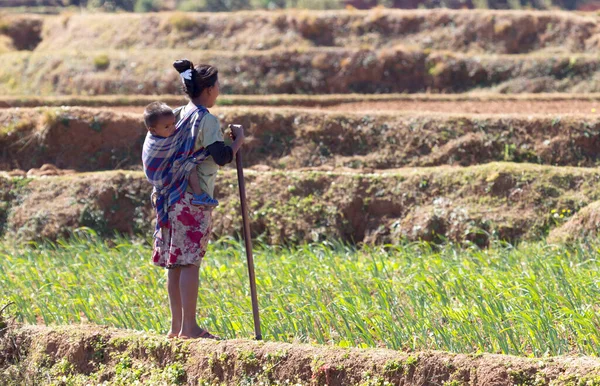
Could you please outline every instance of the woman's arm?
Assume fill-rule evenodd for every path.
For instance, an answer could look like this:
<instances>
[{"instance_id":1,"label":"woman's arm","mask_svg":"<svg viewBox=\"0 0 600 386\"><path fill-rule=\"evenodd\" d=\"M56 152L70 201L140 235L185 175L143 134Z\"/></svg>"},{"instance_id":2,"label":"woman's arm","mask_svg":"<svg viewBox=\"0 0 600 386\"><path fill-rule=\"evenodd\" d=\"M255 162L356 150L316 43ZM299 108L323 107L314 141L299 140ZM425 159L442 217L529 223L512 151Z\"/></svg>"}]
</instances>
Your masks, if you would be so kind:
<instances>
[{"instance_id":1,"label":"woman's arm","mask_svg":"<svg viewBox=\"0 0 600 386\"><path fill-rule=\"evenodd\" d=\"M228 163L232 162L234 155L238 152L242 145L245 139L243 126L239 125L229 125L232 131L231 136L234 140L231 146L226 146L223 141L218 141L211 144L207 146L207 149L214 160L219 166L223 166Z\"/></svg>"},{"instance_id":2,"label":"woman's arm","mask_svg":"<svg viewBox=\"0 0 600 386\"><path fill-rule=\"evenodd\" d=\"M234 156L233 150L230 146L226 146L223 142L219 141L207 146L207 149L217 165L222 166L229 163L233 160L233 154Z\"/></svg>"}]
</instances>

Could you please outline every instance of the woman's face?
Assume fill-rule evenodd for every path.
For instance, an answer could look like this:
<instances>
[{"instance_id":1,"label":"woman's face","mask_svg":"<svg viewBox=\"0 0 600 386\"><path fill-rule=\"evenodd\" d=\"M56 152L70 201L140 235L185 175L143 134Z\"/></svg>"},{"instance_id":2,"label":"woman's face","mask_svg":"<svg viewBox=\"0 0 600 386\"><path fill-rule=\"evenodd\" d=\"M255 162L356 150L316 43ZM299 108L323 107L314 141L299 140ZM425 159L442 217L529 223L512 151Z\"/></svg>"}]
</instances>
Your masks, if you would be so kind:
<instances>
[{"instance_id":1,"label":"woman's face","mask_svg":"<svg viewBox=\"0 0 600 386\"><path fill-rule=\"evenodd\" d=\"M209 108L213 107L216 103L216 101L220 93L220 88L219 81L217 80L214 86L207 89L208 95L206 106L208 108Z\"/></svg>"}]
</instances>

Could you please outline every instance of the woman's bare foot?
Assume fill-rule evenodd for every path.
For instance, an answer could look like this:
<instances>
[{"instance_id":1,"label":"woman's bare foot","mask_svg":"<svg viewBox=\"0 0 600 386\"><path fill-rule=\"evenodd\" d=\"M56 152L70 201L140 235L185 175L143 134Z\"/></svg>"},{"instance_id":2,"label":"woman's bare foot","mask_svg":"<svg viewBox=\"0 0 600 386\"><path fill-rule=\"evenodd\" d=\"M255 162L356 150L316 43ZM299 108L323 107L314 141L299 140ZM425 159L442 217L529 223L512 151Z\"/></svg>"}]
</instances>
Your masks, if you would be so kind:
<instances>
[{"instance_id":1,"label":"woman's bare foot","mask_svg":"<svg viewBox=\"0 0 600 386\"><path fill-rule=\"evenodd\" d=\"M170 332L167 334L167 338L169 339L173 339L179 337L179 334L178 333Z\"/></svg>"},{"instance_id":2,"label":"woman's bare foot","mask_svg":"<svg viewBox=\"0 0 600 386\"><path fill-rule=\"evenodd\" d=\"M186 332L184 334L183 330L179 335L179 339L196 339L200 338L204 339L221 340L221 338L212 334L211 335L208 331L196 326L192 331Z\"/></svg>"}]
</instances>

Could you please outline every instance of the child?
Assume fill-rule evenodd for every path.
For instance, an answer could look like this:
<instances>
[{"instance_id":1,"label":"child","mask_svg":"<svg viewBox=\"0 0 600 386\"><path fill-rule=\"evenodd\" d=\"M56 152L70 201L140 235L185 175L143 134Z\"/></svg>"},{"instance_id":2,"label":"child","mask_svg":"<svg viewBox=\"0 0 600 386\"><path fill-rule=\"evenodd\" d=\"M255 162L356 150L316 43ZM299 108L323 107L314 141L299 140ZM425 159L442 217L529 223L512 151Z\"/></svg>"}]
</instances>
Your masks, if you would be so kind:
<instances>
[{"instance_id":1,"label":"child","mask_svg":"<svg viewBox=\"0 0 600 386\"><path fill-rule=\"evenodd\" d=\"M175 133L175 125L176 119L175 114L169 106L161 102L153 102L146 107L144 113L144 121L148 130L155 138L157 142L162 138L167 138ZM201 188L197 172L192 171L189 175L188 181L194 195L192 202L193 205L202 205L210 207L216 207L219 203L209 195Z\"/></svg>"}]
</instances>

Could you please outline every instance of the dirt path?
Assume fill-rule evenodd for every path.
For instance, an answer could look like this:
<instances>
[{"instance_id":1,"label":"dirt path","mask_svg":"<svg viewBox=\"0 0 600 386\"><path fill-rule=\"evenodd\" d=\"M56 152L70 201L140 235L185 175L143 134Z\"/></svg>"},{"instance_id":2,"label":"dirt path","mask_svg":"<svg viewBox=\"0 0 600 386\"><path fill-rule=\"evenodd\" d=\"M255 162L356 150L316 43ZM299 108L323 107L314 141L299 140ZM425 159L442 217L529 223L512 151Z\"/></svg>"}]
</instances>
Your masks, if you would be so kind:
<instances>
[{"instance_id":1,"label":"dirt path","mask_svg":"<svg viewBox=\"0 0 600 386\"><path fill-rule=\"evenodd\" d=\"M498 101L479 101L475 102L467 101L405 101L383 102L348 103L332 106L325 109L329 110L345 112L370 111L428 111L440 113L498 114L593 114L595 115L600 113L600 102L595 101Z\"/></svg>"},{"instance_id":2,"label":"dirt path","mask_svg":"<svg viewBox=\"0 0 600 386\"><path fill-rule=\"evenodd\" d=\"M338 105L322 107L310 107L300 108L304 110L321 110L343 112L366 112L373 111L377 112L404 111L467 114L546 114L550 115L563 114L585 114L596 115L600 114L600 101L584 101L578 100L568 101L541 101L529 100L517 101L498 100L494 101L399 101L344 103ZM138 106L123 106L119 107L113 107L109 109L118 112L127 112L142 113L145 108ZM244 106L244 108L257 107L272 109L284 109L291 108L295 106ZM222 107L217 106L211 110L217 112L234 109L237 107Z\"/></svg>"}]
</instances>

